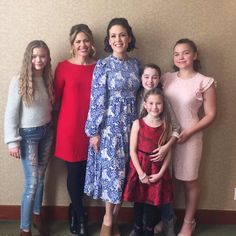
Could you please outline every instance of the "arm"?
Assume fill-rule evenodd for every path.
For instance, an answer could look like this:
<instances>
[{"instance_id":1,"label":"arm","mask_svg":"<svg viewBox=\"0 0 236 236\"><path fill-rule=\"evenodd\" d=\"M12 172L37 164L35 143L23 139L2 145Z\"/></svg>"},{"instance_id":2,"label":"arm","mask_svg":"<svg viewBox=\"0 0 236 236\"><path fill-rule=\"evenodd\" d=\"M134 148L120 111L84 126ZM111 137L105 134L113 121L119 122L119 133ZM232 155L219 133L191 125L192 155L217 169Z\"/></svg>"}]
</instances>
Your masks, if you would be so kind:
<instances>
[{"instance_id":1,"label":"arm","mask_svg":"<svg viewBox=\"0 0 236 236\"><path fill-rule=\"evenodd\" d=\"M19 158L20 158L20 140L22 139L19 133L20 115L21 99L19 95L18 88L18 82L19 78L18 77L14 77L11 81L9 88L8 95L7 103L4 120L4 138L5 142L8 146L9 154L14 157Z\"/></svg>"},{"instance_id":2,"label":"arm","mask_svg":"<svg viewBox=\"0 0 236 236\"><path fill-rule=\"evenodd\" d=\"M154 150L153 151L154 154L150 155L151 159L152 157L151 161L155 162L162 161L170 150L173 144L176 142L177 138L178 137L172 136L171 137L167 143L161 146Z\"/></svg>"},{"instance_id":3,"label":"arm","mask_svg":"<svg viewBox=\"0 0 236 236\"><path fill-rule=\"evenodd\" d=\"M137 154L138 135L139 131L139 120L135 120L132 127L131 131L130 140L130 154L132 162L138 174L139 178L142 183L146 183L147 184L149 183L148 178L148 177L144 171L142 169L139 162Z\"/></svg>"},{"instance_id":4,"label":"arm","mask_svg":"<svg viewBox=\"0 0 236 236\"><path fill-rule=\"evenodd\" d=\"M159 172L155 174L150 175L149 178L150 183L154 183L161 179L168 167L171 159L171 149L167 154L165 158L161 168Z\"/></svg>"},{"instance_id":5,"label":"arm","mask_svg":"<svg viewBox=\"0 0 236 236\"><path fill-rule=\"evenodd\" d=\"M90 100L90 104L87 121L86 120L85 130L86 134L90 137L90 142L96 152L98 152L100 140L100 126L102 122L104 122L106 112L107 108L107 84L106 65L104 61L105 60L99 60L95 68L92 81L92 87Z\"/></svg>"},{"instance_id":6,"label":"arm","mask_svg":"<svg viewBox=\"0 0 236 236\"><path fill-rule=\"evenodd\" d=\"M182 143L189 139L193 134L199 131L204 129L210 125L214 120L216 116L216 93L215 86L213 83L203 94L203 101L204 115L202 119L193 126L188 129L183 130L180 135L179 138L178 143Z\"/></svg>"},{"instance_id":7,"label":"arm","mask_svg":"<svg viewBox=\"0 0 236 236\"><path fill-rule=\"evenodd\" d=\"M154 154L149 157L152 157L151 161L157 162L158 161L162 161L165 157L168 152L172 146L177 140L179 136L181 128L179 123L173 110L168 100L165 98L167 113L169 113L171 125L172 127L172 133L171 137L166 144L152 151L156 154Z\"/></svg>"},{"instance_id":8,"label":"arm","mask_svg":"<svg viewBox=\"0 0 236 236\"><path fill-rule=\"evenodd\" d=\"M60 110L61 102L63 96L65 84L65 75L63 74L64 68L62 63L59 63L56 68L55 72L54 83L55 101L55 103L53 107L52 116L52 122L53 126L55 129L56 130L57 123L58 119L58 114Z\"/></svg>"}]
</instances>

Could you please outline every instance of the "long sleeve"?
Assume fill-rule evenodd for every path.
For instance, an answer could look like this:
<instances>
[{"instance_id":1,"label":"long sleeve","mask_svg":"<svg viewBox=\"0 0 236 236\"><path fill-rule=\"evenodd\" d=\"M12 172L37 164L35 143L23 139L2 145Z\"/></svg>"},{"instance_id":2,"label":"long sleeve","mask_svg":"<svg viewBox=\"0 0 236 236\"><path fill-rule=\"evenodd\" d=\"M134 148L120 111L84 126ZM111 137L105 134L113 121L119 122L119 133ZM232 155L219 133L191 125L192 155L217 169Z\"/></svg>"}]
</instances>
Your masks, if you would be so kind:
<instances>
[{"instance_id":1,"label":"long sleeve","mask_svg":"<svg viewBox=\"0 0 236 236\"><path fill-rule=\"evenodd\" d=\"M21 99L19 95L18 88L18 82L19 78L18 77L14 77L11 81L9 88L8 95L7 103L4 120L4 142L9 145L7 146L10 148L17 147L20 145L19 143L22 138L19 134L20 113Z\"/></svg>"},{"instance_id":2,"label":"long sleeve","mask_svg":"<svg viewBox=\"0 0 236 236\"><path fill-rule=\"evenodd\" d=\"M181 129L178 119L177 119L175 114L167 98L165 98L165 103L166 101L167 106L170 116L172 128L172 136L176 137L177 138L178 138L180 133Z\"/></svg>"},{"instance_id":3,"label":"long sleeve","mask_svg":"<svg viewBox=\"0 0 236 236\"><path fill-rule=\"evenodd\" d=\"M56 105L58 106L61 100L61 98L63 94L64 87L65 81L65 79L63 75L63 68L60 63L59 63L56 68L55 72L54 87L55 93Z\"/></svg>"},{"instance_id":4,"label":"long sleeve","mask_svg":"<svg viewBox=\"0 0 236 236\"><path fill-rule=\"evenodd\" d=\"M108 98L107 94L108 94L107 82L106 65L106 59L98 61L94 70L92 82L92 87L90 100L90 104L87 121L86 120L85 131L86 133L89 137L99 133L99 129L101 125L104 120L106 114Z\"/></svg>"}]
</instances>

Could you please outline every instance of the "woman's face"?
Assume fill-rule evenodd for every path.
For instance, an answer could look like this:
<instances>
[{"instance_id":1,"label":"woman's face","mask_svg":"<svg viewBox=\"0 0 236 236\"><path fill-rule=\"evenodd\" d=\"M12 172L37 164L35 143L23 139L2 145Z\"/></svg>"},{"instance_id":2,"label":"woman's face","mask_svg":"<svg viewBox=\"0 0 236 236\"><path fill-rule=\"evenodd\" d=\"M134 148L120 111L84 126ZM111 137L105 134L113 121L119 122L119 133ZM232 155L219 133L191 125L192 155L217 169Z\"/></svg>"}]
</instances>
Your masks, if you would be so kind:
<instances>
[{"instance_id":1,"label":"woman's face","mask_svg":"<svg viewBox=\"0 0 236 236\"><path fill-rule=\"evenodd\" d=\"M128 46L131 41L131 37L128 34L126 28L120 25L115 25L111 27L109 31L109 43L113 51L113 55L119 58L123 58L126 55Z\"/></svg>"},{"instance_id":2,"label":"woman's face","mask_svg":"<svg viewBox=\"0 0 236 236\"><path fill-rule=\"evenodd\" d=\"M75 57L89 57L92 48L92 44L89 38L85 33L81 32L77 34L74 41L72 45L72 49Z\"/></svg>"},{"instance_id":3,"label":"woman's face","mask_svg":"<svg viewBox=\"0 0 236 236\"><path fill-rule=\"evenodd\" d=\"M193 49L187 44L177 44L174 49L174 56L173 54L174 65L180 69L193 69L193 61L197 59L197 53L193 51Z\"/></svg>"},{"instance_id":4,"label":"woman's face","mask_svg":"<svg viewBox=\"0 0 236 236\"><path fill-rule=\"evenodd\" d=\"M32 52L31 60L33 73L35 75L42 75L43 71L49 60L48 53L46 49L41 47L37 47L33 49Z\"/></svg>"},{"instance_id":5,"label":"woman's face","mask_svg":"<svg viewBox=\"0 0 236 236\"><path fill-rule=\"evenodd\" d=\"M157 70L153 68L148 67L146 68L145 68L143 73L141 77L142 86L143 86L145 90L150 90L157 87L160 81L160 78Z\"/></svg>"}]
</instances>

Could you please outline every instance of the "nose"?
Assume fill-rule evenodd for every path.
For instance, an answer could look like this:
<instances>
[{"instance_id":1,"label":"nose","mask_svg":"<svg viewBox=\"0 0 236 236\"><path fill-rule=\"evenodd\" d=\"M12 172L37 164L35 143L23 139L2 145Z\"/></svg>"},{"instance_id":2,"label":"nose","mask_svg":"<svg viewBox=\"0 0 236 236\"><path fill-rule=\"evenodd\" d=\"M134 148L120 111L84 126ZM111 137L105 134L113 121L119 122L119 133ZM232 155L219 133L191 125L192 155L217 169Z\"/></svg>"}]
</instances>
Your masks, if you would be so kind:
<instances>
[{"instance_id":1,"label":"nose","mask_svg":"<svg viewBox=\"0 0 236 236\"><path fill-rule=\"evenodd\" d=\"M154 80L150 77L147 79L148 83L152 83L153 81Z\"/></svg>"},{"instance_id":2,"label":"nose","mask_svg":"<svg viewBox=\"0 0 236 236\"><path fill-rule=\"evenodd\" d=\"M37 62L40 62L41 61L41 57L37 56L36 59Z\"/></svg>"},{"instance_id":3,"label":"nose","mask_svg":"<svg viewBox=\"0 0 236 236\"><path fill-rule=\"evenodd\" d=\"M183 59L183 54L179 54L179 58L182 59Z\"/></svg>"},{"instance_id":4,"label":"nose","mask_svg":"<svg viewBox=\"0 0 236 236\"><path fill-rule=\"evenodd\" d=\"M121 40L121 36L119 35L117 35L116 38L117 41L120 41Z\"/></svg>"}]
</instances>

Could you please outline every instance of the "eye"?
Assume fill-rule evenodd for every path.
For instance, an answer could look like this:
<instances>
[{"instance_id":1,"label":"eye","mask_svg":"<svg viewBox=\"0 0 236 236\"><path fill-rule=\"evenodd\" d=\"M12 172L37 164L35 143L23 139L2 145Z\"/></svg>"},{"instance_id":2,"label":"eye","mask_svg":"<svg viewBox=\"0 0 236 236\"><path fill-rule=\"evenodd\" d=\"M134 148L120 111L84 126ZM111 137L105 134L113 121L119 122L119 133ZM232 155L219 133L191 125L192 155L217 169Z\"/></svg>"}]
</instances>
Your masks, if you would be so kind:
<instances>
[{"instance_id":1,"label":"eye","mask_svg":"<svg viewBox=\"0 0 236 236\"><path fill-rule=\"evenodd\" d=\"M157 80L159 79L159 76L153 76L152 79Z\"/></svg>"}]
</instances>

